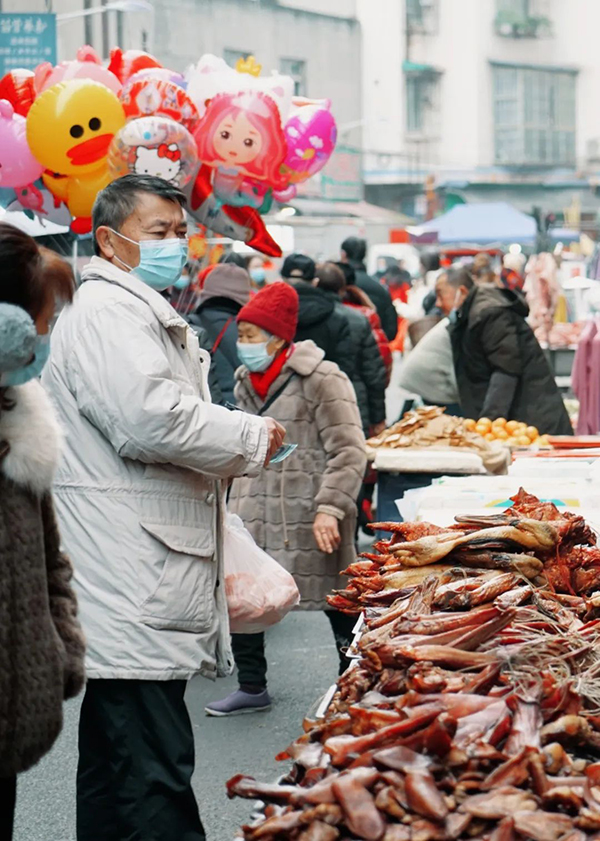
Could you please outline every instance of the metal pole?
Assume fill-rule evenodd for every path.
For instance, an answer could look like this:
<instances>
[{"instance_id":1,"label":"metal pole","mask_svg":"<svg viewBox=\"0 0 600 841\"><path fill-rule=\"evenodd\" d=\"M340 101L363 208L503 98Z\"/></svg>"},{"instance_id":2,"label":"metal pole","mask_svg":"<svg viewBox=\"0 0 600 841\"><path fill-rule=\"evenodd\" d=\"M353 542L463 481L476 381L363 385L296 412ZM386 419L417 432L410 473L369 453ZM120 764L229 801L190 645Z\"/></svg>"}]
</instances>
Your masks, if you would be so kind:
<instances>
[{"instance_id":1,"label":"metal pole","mask_svg":"<svg viewBox=\"0 0 600 841\"><path fill-rule=\"evenodd\" d=\"M117 46L122 48L125 46L124 42L123 11L116 11L117 42Z\"/></svg>"},{"instance_id":2,"label":"metal pole","mask_svg":"<svg viewBox=\"0 0 600 841\"><path fill-rule=\"evenodd\" d=\"M103 58L108 58L110 49L110 43L109 24L108 13L106 10L102 15L102 54ZM101 0L101 6L106 7L108 0Z\"/></svg>"},{"instance_id":3,"label":"metal pole","mask_svg":"<svg viewBox=\"0 0 600 841\"><path fill-rule=\"evenodd\" d=\"M86 45L94 46L93 41L94 41L93 32L93 22L91 16L87 15L84 19L84 39ZM92 7L92 0L84 0L84 10L90 10Z\"/></svg>"}]
</instances>

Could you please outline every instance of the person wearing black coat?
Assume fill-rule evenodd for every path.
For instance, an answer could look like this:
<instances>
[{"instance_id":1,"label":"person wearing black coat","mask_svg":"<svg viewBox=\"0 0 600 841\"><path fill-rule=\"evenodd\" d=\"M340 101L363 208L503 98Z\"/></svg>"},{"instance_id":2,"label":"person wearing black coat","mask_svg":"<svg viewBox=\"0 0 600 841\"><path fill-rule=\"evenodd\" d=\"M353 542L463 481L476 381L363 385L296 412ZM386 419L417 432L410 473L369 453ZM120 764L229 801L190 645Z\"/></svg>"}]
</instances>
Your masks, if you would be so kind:
<instances>
[{"instance_id":1,"label":"person wearing black coat","mask_svg":"<svg viewBox=\"0 0 600 841\"><path fill-rule=\"evenodd\" d=\"M475 285L465 268L441 275L437 283L437 304L451 319L450 335L461 406L466 417L516 420L537 427L540 432L555 435L571 435L573 430L561 396L544 353L526 320L529 310L526 300L518 293L489 284Z\"/></svg>"},{"instance_id":2,"label":"person wearing black coat","mask_svg":"<svg viewBox=\"0 0 600 841\"><path fill-rule=\"evenodd\" d=\"M389 290L383 285L368 275L364 261L367 249L366 240L352 236L345 239L341 246L341 260L350 264L355 269L356 285L364 291L374 303L380 318L383 329L390 343L395 339L398 329L398 317Z\"/></svg>"},{"instance_id":3,"label":"person wearing black coat","mask_svg":"<svg viewBox=\"0 0 600 841\"><path fill-rule=\"evenodd\" d=\"M311 340L325 352L325 359L336 363L343 372L352 380L354 376L354 364L355 354L348 320L336 305L338 299L335 294L327 293L315 286L316 264L310 257L300 254L292 254L285 259L281 271L282 278L294 286L299 298L299 315L295 341Z\"/></svg>"},{"instance_id":4,"label":"person wearing black coat","mask_svg":"<svg viewBox=\"0 0 600 841\"><path fill-rule=\"evenodd\" d=\"M387 377L385 365L368 319L365 315L343 305L342 298L346 290L346 279L341 269L333 263L325 263L317 268L318 289L335 299L335 307L347 320L350 328L351 342L354 354L354 374L351 379L356 395L364 433L367 438L374 431L380 431L385 425L386 412L385 397L386 381Z\"/></svg>"},{"instance_id":5,"label":"person wearing black coat","mask_svg":"<svg viewBox=\"0 0 600 841\"><path fill-rule=\"evenodd\" d=\"M214 267L206 277L203 289L200 294L199 305L194 314L189 320L192 327L200 326L208 336L208 342L203 346L212 353L214 369L221 393L223 402L235 404L234 391L234 374L240 363L237 353L237 340L238 336L236 318L240 310L250 299L250 279L247 271L232 263L223 263Z\"/></svg>"}]
</instances>

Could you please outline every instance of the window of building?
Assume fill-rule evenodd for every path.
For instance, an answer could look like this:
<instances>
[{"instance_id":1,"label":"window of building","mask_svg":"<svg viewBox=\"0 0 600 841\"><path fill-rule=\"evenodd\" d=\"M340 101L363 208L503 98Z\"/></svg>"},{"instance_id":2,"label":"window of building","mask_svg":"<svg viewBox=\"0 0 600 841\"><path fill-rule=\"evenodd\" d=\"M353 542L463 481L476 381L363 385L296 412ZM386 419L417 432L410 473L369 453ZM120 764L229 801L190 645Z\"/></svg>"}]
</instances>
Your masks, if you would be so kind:
<instances>
[{"instance_id":1,"label":"window of building","mask_svg":"<svg viewBox=\"0 0 600 841\"><path fill-rule=\"evenodd\" d=\"M439 113L439 74L431 72L412 72L406 74L406 129L409 134L435 135L437 130L437 117Z\"/></svg>"},{"instance_id":2,"label":"window of building","mask_svg":"<svg viewBox=\"0 0 600 841\"><path fill-rule=\"evenodd\" d=\"M294 96L306 96L306 61L287 58L280 59L280 72L284 75L290 76L293 80L294 84Z\"/></svg>"},{"instance_id":3,"label":"window of building","mask_svg":"<svg viewBox=\"0 0 600 841\"><path fill-rule=\"evenodd\" d=\"M522 37L529 38L546 37L552 34L552 26L549 14L548 0L496 0L496 10L495 27L498 34L508 37Z\"/></svg>"},{"instance_id":4,"label":"window of building","mask_svg":"<svg viewBox=\"0 0 600 841\"><path fill-rule=\"evenodd\" d=\"M406 0L406 28L408 32L413 33L435 34L437 32L438 16L438 0Z\"/></svg>"},{"instance_id":5,"label":"window of building","mask_svg":"<svg viewBox=\"0 0 600 841\"><path fill-rule=\"evenodd\" d=\"M575 142L576 126L575 103L576 74L571 71L502 66L493 66L495 143L495 160L497 164L534 166L561 165L570 166L575 164L576 146Z\"/></svg>"},{"instance_id":6,"label":"window of building","mask_svg":"<svg viewBox=\"0 0 600 841\"><path fill-rule=\"evenodd\" d=\"M528 17L530 12L530 0L496 0L497 13L502 14L512 14L524 18Z\"/></svg>"},{"instance_id":7,"label":"window of building","mask_svg":"<svg viewBox=\"0 0 600 841\"><path fill-rule=\"evenodd\" d=\"M228 65L234 68L240 59L245 60L251 55L253 55L253 50L242 51L233 49L224 49L223 54L224 59Z\"/></svg>"}]
</instances>

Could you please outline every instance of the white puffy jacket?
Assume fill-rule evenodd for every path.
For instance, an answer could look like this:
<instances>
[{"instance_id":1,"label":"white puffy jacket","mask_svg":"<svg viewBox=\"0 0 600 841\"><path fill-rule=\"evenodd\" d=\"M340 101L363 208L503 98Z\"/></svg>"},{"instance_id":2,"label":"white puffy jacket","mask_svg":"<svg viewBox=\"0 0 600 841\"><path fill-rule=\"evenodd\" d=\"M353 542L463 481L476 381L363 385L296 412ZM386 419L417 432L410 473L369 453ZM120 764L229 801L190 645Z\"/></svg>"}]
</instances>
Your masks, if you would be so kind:
<instances>
[{"instance_id":1,"label":"white puffy jacket","mask_svg":"<svg viewBox=\"0 0 600 841\"><path fill-rule=\"evenodd\" d=\"M86 668L89 678L185 679L199 673L212 677L231 672L232 664L222 568L222 479L259 472L266 457L269 436L263 419L210 404L207 382L210 354L200 350L196 336L162 296L132 275L95 256L86 268L73 305L64 309L53 332L51 356L42 378L56 405L66 436L65 454L57 474L55 494L63 541L74 564L81 619L88 645Z\"/></svg>"}]
</instances>

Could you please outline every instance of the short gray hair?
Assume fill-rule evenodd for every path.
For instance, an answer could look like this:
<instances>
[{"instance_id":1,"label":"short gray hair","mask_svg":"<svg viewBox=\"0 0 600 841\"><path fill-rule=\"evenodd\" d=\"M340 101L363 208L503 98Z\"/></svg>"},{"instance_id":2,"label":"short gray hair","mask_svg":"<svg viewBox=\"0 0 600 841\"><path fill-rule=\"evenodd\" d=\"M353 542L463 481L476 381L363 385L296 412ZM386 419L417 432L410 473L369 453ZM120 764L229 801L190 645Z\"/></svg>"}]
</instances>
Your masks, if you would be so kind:
<instances>
[{"instance_id":1,"label":"short gray hair","mask_svg":"<svg viewBox=\"0 0 600 841\"><path fill-rule=\"evenodd\" d=\"M149 193L171 201L179 202L180 206L185 208L186 202L185 196L179 188L156 176L128 174L112 182L97 195L92 210L92 225L94 237L94 251L98 256L100 252L95 236L96 230L101 226L107 226L119 231L126 220L135 210L138 194L143 193Z\"/></svg>"}]
</instances>

